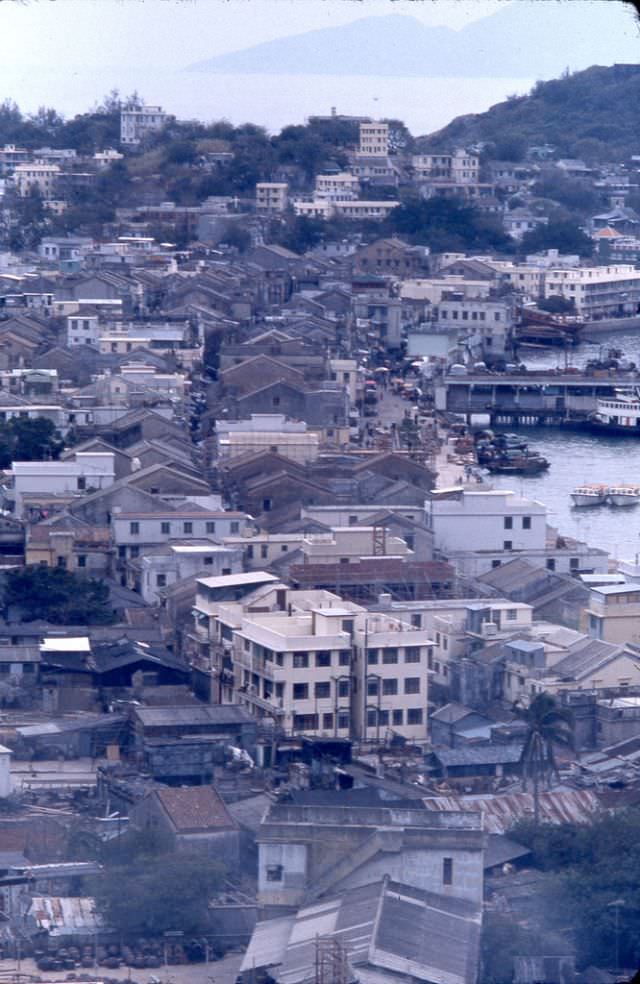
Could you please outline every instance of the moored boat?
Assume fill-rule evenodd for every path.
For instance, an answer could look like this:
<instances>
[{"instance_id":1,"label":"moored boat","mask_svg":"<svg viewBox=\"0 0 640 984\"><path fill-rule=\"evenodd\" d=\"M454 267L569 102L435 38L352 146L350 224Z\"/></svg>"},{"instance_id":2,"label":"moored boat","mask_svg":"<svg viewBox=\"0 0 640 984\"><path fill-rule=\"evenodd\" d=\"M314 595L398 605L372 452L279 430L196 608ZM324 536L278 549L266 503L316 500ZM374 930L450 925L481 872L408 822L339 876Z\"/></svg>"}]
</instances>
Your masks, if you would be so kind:
<instances>
[{"instance_id":1,"label":"moored boat","mask_svg":"<svg viewBox=\"0 0 640 984\"><path fill-rule=\"evenodd\" d=\"M581 507L597 506L606 503L609 491L608 487L604 485L585 485L575 488L571 494L571 498L574 506Z\"/></svg>"},{"instance_id":2,"label":"moored boat","mask_svg":"<svg viewBox=\"0 0 640 984\"><path fill-rule=\"evenodd\" d=\"M640 436L640 390L636 387L616 388L612 397L602 397L597 400L596 412L589 417L589 424L593 429L613 434Z\"/></svg>"},{"instance_id":3,"label":"moored boat","mask_svg":"<svg viewBox=\"0 0 640 984\"><path fill-rule=\"evenodd\" d=\"M640 500L640 487L629 485L622 485L609 488L608 502L615 507L627 507L637 505Z\"/></svg>"}]
</instances>

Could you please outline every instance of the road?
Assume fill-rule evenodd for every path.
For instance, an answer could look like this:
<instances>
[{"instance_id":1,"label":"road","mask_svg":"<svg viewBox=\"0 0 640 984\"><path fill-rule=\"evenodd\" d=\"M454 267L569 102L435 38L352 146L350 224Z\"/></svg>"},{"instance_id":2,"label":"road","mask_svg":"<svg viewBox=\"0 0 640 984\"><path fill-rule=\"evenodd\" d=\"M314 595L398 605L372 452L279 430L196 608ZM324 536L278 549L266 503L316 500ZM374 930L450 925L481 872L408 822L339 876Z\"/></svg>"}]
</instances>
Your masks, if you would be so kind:
<instances>
[{"instance_id":1,"label":"road","mask_svg":"<svg viewBox=\"0 0 640 984\"><path fill-rule=\"evenodd\" d=\"M147 984L155 978L162 984L235 984L243 956L235 953L213 963L171 966L155 969L122 968L116 969L98 968L95 972L90 970L76 970L76 976L81 974L92 981L99 982L107 979L125 982L134 981L138 984ZM15 960L0 960L0 984L28 984L32 981L39 980L54 982L68 981L69 971L39 971L34 961L27 959L22 959L19 973Z\"/></svg>"}]
</instances>

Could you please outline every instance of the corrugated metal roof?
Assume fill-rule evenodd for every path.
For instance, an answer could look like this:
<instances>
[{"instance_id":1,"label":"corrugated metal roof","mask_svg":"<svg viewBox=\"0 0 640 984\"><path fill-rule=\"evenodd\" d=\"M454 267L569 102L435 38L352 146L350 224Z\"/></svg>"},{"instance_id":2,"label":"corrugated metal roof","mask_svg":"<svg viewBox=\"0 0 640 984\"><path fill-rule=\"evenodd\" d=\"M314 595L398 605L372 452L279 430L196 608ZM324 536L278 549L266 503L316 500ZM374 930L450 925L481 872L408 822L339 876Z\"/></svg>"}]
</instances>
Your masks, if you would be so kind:
<instances>
[{"instance_id":1,"label":"corrugated metal roof","mask_svg":"<svg viewBox=\"0 0 640 984\"><path fill-rule=\"evenodd\" d=\"M490 833L505 834L518 820L532 817L534 808L532 793L514 793L505 795L467 796L449 796L424 798L423 803L427 809L441 812L456 811L483 812L485 829ZM565 790L553 792L544 792L540 794L540 816L542 821L556 824L565 823L588 823L600 807L596 794L589 790Z\"/></svg>"},{"instance_id":2,"label":"corrugated metal roof","mask_svg":"<svg viewBox=\"0 0 640 984\"><path fill-rule=\"evenodd\" d=\"M103 925L102 921L94 909L94 899L89 897L70 897L36 896L32 898L28 913L36 922L40 930L48 931L51 936L82 935L92 934L101 929Z\"/></svg>"}]
</instances>

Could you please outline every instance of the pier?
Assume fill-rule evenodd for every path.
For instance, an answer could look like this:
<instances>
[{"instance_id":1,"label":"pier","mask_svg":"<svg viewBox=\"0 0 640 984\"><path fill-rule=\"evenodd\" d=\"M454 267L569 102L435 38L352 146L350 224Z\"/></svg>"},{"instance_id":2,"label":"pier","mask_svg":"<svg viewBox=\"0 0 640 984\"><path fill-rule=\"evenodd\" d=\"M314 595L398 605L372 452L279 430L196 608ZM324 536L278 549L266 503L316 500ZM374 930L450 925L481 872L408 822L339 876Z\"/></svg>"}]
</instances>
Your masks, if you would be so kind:
<instances>
[{"instance_id":1,"label":"pier","mask_svg":"<svg viewBox=\"0 0 640 984\"><path fill-rule=\"evenodd\" d=\"M498 373L471 373L463 375L446 374L434 382L434 403L437 410L462 415L469 419L473 414L487 414L492 424L538 426L582 426L596 409L598 398L613 397L616 387L640 385L640 375L636 372L617 372L612 370L589 374L549 370L536 372Z\"/></svg>"}]
</instances>

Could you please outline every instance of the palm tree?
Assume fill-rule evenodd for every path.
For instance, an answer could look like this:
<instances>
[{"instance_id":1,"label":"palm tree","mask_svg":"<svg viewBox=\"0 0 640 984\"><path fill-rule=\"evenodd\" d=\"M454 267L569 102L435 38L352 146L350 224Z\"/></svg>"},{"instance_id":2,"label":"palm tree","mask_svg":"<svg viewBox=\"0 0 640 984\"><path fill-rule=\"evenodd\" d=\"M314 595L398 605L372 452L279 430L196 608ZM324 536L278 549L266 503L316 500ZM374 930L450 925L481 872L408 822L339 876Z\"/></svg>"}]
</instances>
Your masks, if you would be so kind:
<instances>
[{"instance_id":1,"label":"palm tree","mask_svg":"<svg viewBox=\"0 0 640 984\"><path fill-rule=\"evenodd\" d=\"M553 696L545 692L540 692L526 705L516 702L513 709L517 717L528 725L520 761L522 765L523 787L526 792L529 780L533 781L534 811L534 823L539 824L539 794L540 780L545 779L548 787L552 777L558 774L554 751L555 744L573 747L573 716L570 710L559 705Z\"/></svg>"}]
</instances>

